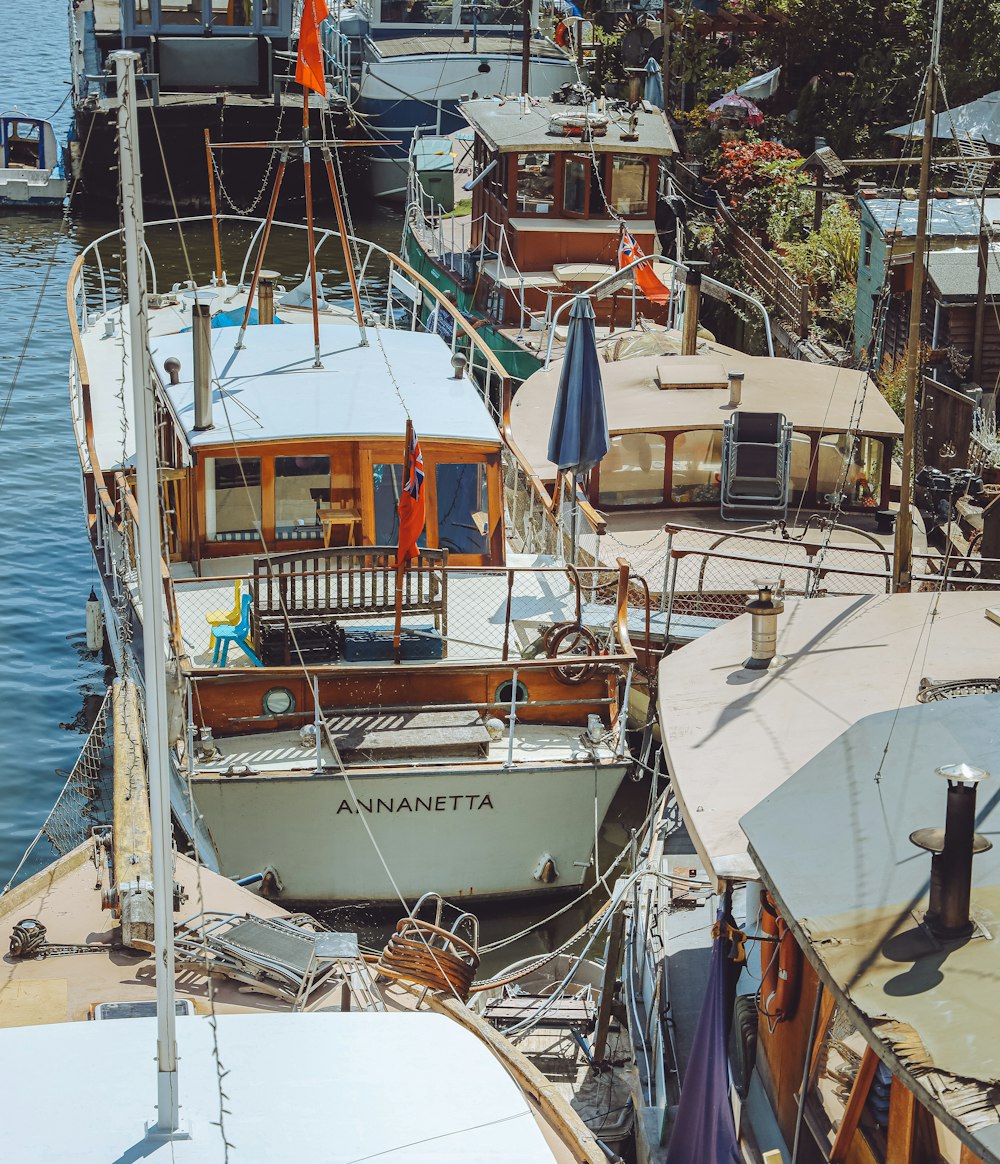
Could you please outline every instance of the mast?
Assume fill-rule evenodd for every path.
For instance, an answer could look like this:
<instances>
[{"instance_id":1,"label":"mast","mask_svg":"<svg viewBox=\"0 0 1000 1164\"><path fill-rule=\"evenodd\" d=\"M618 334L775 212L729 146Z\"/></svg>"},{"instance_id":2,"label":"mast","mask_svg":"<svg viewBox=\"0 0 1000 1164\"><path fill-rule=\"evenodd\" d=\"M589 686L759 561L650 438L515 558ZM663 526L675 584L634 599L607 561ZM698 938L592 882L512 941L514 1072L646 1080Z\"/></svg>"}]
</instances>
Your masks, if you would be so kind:
<instances>
[{"instance_id":1,"label":"mast","mask_svg":"<svg viewBox=\"0 0 1000 1164\"><path fill-rule=\"evenodd\" d=\"M907 356L902 469L899 512L896 520L893 566L893 592L910 591L912 579L912 487L917 383L920 365L920 336L926 249L930 166L933 137L933 128L943 7L943 0L937 0L926 86L923 136L919 182L918 216L912 270L913 283L911 293Z\"/></svg>"},{"instance_id":2,"label":"mast","mask_svg":"<svg viewBox=\"0 0 1000 1164\"><path fill-rule=\"evenodd\" d=\"M522 0L522 50L521 73L521 95L528 95L530 87L530 62L532 7L533 0Z\"/></svg>"},{"instance_id":3,"label":"mast","mask_svg":"<svg viewBox=\"0 0 1000 1164\"><path fill-rule=\"evenodd\" d=\"M139 54L125 50L111 53L116 69L118 102L117 117L129 322L129 353L133 395L140 573L143 633L143 657L152 842L154 925L157 1007L157 1118L147 1126L149 1138L170 1139L184 1137L180 1127L176 1044L172 850L171 846L163 594L161 580L160 526L155 439L154 400L147 332L146 267L143 246L143 217L140 189L135 75Z\"/></svg>"}]
</instances>

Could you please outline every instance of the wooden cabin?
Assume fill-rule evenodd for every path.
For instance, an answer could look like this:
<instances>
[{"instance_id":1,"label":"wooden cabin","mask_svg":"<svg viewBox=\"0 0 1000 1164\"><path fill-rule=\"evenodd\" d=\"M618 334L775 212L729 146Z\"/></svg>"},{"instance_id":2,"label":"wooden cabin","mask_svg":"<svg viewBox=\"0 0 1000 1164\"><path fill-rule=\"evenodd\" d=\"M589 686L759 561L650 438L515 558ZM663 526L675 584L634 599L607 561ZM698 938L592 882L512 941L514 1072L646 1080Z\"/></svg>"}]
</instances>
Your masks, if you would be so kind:
<instances>
[{"instance_id":1,"label":"wooden cabin","mask_svg":"<svg viewBox=\"0 0 1000 1164\"><path fill-rule=\"evenodd\" d=\"M587 113L588 107L549 100L507 98L467 101L460 108L474 132L470 251L483 252L476 305L488 305L487 315L498 323L517 326L521 318L520 292L529 311L545 316L548 292L563 296L592 284L616 270L621 219L647 256L659 252L655 221L660 160L672 156L678 147L662 111L643 105L632 112L623 106ZM612 297L595 303L599 323L609 323L616 302ZM654 304L643 304L643 315L658 317ZM624 324L628 313L622 306L618 324ZM589 126L589 140L582 136L581 126Z\"/></svg>"}]
</instances>

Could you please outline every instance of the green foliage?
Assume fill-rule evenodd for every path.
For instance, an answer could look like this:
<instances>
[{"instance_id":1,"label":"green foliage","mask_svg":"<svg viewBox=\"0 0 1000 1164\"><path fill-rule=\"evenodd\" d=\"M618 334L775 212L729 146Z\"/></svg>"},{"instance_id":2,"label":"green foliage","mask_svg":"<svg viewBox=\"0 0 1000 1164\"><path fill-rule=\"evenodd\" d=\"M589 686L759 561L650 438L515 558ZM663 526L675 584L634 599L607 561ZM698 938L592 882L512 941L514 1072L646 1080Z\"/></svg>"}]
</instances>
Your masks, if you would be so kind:
<instances>
[{"instance_id":1,"label":"green foliage","mask_svg":"<svg viewBox=\"0 0 1000 1164\"><path fill-rule=\"evenodd\" d=\"M743 140L724 141L720 147L717 178L737 219L745 229L767 234L774 242L786 237L793 237L798 228L803 213L800 192L807 179L801 170L801 155L775 142L762 140L749 131ZM772 229L782 233L771 234Z\"/></svg>"},{"instance_id":2,"label":"green foliage","mask_svg":"<svg viewBox=\"0 0 1000 1164\"><path fill-rule=\"evenodd\" d=\"M876 377L877 384L881 393L900 420L904 420L905 414L906 384L906 370L907 358L905 352L900 357L886 361L878 371Z\"/></svg>"},{"instance_id":3,"label":"green foliage","mask_svg":"<svg viewBox=\"0 0 1000 1164\"><path fill-rule=\"evenodd\" d=\"M859 228L857 219L847 201L839 200L825 208L819 231L811 231L803 241L791 243L784 247L784 264L798 281L809 286L812 318L819 327L843 340L849 338L854 323L859 239Z\"/></svg>"}]
</instances>

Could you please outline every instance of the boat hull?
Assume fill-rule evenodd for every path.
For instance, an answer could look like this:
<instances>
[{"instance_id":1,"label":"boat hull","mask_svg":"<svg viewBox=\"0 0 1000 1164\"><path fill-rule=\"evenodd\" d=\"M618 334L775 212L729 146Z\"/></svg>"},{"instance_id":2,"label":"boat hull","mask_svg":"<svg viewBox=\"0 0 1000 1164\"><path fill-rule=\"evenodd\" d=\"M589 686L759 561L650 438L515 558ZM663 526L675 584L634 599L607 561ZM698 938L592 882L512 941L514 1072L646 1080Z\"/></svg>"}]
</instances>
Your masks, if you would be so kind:
<instances>
[{"instance_id":1,"label":"boat hull","mask_svg":"<svg viewBox=\"0 0 1000 1164\"><path fill-rule=\"evenodd\" d=\"M362 901L398 904L400 894L411 900L431 888L449 898L480 899L573 889L583 883L593 855L595 818L602 821L628 767L625 760L592 764L519 764L511 768L489 762L464 766L350 773L350 787L340 773L197 777L192 784L195 803L212 839L223 873L236 877L272 868L280 884L280 897L295 901ZM558 876L548 883L540 879L541 868L550 856Z\"/></svg>"}]
</instances>

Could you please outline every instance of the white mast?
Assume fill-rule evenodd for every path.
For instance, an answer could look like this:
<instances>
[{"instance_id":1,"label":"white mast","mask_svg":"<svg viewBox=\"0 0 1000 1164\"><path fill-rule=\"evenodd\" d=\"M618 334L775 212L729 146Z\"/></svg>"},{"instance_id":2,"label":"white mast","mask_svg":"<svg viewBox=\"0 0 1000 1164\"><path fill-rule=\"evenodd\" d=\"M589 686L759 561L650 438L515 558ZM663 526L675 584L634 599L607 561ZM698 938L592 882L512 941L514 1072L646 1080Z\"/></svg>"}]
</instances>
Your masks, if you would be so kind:
<instances>
[{"instance_id":1,"label":"white mast","mask_svg":"<svg viewBox=\"0 0 1000 1164\"><path fill-rule=\"evenodd\" d=\"M156 452L154 399L147 331L147 294L140 183L135 75L139 54L126 51L112 53L116 69L118 103L117 116L130 343L129 350L133 395L143 647L154 894L154 933L157 1003L157 1116L147 1127L149 1137L176 1138L180 1133L176 1044L173 882L167 726L166 664Z\"/></svg>"}]
</instances>

